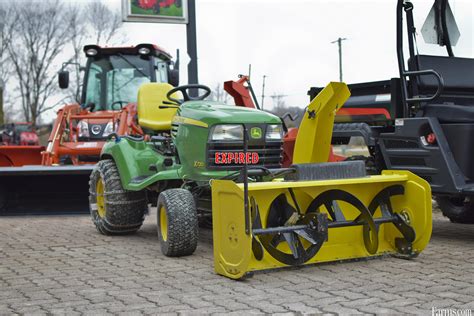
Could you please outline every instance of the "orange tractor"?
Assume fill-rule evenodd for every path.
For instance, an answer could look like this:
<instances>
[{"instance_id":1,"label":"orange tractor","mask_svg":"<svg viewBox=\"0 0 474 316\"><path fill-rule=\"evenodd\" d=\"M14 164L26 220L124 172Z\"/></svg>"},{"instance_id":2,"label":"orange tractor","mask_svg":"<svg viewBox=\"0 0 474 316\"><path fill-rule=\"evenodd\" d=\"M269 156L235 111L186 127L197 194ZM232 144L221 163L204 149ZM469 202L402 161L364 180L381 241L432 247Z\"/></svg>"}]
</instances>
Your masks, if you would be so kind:
<instances>
[{"instance_id":1,"label":"orange tractor","mask_svg":"<svg viewBox=\"0 0 474 316\"><path fill-rule=\"evenodd\" d=\"M32 146L39 145L39 139L37 134L31 122L18 122L14 123L6 124L0 128L0 145L4 145L6 146L13 145Z\"/></svg>"},{"instance_id":2,"label":"orange tractor","mask_svg":"<svg viewBox=\"0 0 474 316\"><path fill-rule=\"evenodd\" d=\"M0 166L21 166L27 164L37 164L41 163L41 157L40 153L45 148L39 145L39 138L31 122L17 122L3 125L0 129Z\"/></svg>"},{"instance_id":3,"label":"orange tractor","mask_svg":"<svg viewBox=\"0 0 474 316\"><path fill-rule=\"evenodd\" d=\"M46 146L0 146L0 214L51 213L77 213L88 212L88 182L90 173L98 159L102 148L108 138L114 135L130 137L146 134L138 124L136 102L138 89L143 83L152 82L167 83L174 86L178 85L179 79L178 61L175 65L169 54L158 46L150 44L141 44L136 46L124 47L101 47L94 45L85 45L84 50L87 60L80 103L66 105L59 110ZM69 73L65 69L66 63L58 74L59 86L64 89L69 86Z\"/></svg>"}]
</instances>

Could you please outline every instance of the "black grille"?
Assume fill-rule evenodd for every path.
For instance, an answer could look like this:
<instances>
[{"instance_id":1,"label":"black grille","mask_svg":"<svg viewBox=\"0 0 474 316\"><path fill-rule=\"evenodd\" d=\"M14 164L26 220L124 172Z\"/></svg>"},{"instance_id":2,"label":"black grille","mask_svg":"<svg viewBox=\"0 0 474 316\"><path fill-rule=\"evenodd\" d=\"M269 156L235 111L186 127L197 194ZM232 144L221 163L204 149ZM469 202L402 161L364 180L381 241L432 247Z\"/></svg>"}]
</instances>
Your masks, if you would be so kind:
<instances>
[{"instance_id":1,"label":"black grille","mask_svg":"<svg viewBox=\"0 0 474 316\"><path fill-rule=\"evenodd\" d=\"M258 153L259 159L257 164L249 164L249 166L263 166L267 168L281 168L282 154L282 142L279 141L265 142L261 145L248 145L248 153ZM215 153L231 153L238 154L243 152L243 142L230 142L222 143L224 142L217 143L209 142L207 146L207 167L210 169L238 170L242 168L242 164L230 163L216 164L215 159Z\"/></svg>"},{"instance_id":2,"label":"black grille","mask_svg":"<svg viewBox=\"0 0 474 316\"><path fill-rule=\"evenodd\" d=\"M79 142L80 141L85 141L104 140L108 137L104 137L103 134L107 125L107 123L99 124L93 123L89 123L88 126L89 133L89 137L78 137Z\"/></svg>"},{"instance_id":3,"label":"black grille","mask_svg":"<svg viewBox=\"0 0 474 316\"><path fill-rule=\"evenodd\" d=\"M171 135L174 139L177 135L179 125L177 124L172 124L171 131Z\"/></svg>"},{"instance_id":4,"label":"black grille","mask_svg":"<svg viewBox=\"0 0 474 316\"><path fill-rule=\"evenodd\" d=\"M426 164L424 158L410 157L390 157L390 161L392 165L397 166L426 166Z\"/></svg>"},{"instance_id":5,"label":"black grille","mask_svg":"<svg viewBox=\"0 0 474 316\"><path fill-rule=\"evenodd\" d=\"M397 140L389 139L384 140L386 148L395 148L399 149L406 148L419 148L419 146L417 142L416 141L408 140Z\"/></svg>"}]
</instances>

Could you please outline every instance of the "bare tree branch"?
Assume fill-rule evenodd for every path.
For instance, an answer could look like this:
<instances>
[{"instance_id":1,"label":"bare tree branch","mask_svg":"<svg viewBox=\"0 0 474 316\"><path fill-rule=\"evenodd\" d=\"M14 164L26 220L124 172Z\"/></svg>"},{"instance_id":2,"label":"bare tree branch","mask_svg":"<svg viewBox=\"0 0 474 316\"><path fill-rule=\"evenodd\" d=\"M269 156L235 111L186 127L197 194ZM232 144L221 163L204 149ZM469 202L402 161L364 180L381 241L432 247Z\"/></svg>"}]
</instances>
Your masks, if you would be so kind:
<instances>
[{"instance_id":1,"label":"bare tree branch","mask_svg":"<svg viewBox=\"0 0 474 316\"><path fill-rule=\"evenodd\" d=\"M223 84L222 86L219 82L212 91L210 97L211 100L221 102L226 104L229 98L229 94L223 89Z\"/></svg>"},{"instance_id":2,"label":"bare tree branch","mask_svg":"<svg viewBox=\"0 0 474 316\"><path fill-rule=\"evenodd\" d=\"M70 42L71 34L70 29L71 23L67 8L60 1L43 1L40 6L35 1L22 2L22 6L13 6L12 13L15 22L12 28L12 39L8 46L8 55L12 63L20 94L23 115L26 120L36 123L40 115L48 108L46 105L48 101L57 91L57 87L53 84L57 68L57 58L63 50L66 44Z\"/></svg>"},{"instance_id":3,"label":"bare tree branch","mask_svg":"<svg viewBox=\"0 0 474 316\"><path fill-rule=\"evenodd\" d=\"M4 110L6 101L5 95L6 85L10 75L11 71L11 63L8 54L7 49L10 44L12 36L12 27L13 21L11 18L11 6L3 2L0 2L0 124L3 124L5 120L8 120L8 114Z\"/></svg>"},{"instance_id":4,"label":"bare tree branch","mask_svg":"<svg viewBox=\"0 0 474 316\"><path fill-rule=\"evenodd\" d=\"M96 0L87 5L86 9L87 15L85 15L91 30L91 35L95 40L95 44L100 45L104 45L109 44L116 34L122 25L121 17L119 12L115 12L110 10L108 6L101 2Z\"/></svg>"},{"instance_id":5,"label":"bare tree branch","mask_svg":"<svg viewBox=\"0 0 474 316\"><path fill-rule=\"evenodd\" d=\"M77 6L70 6L69 12L71 43L73 53L70 61L75 63L76 66L67 68L71 73L70 87L67 92L70 101L79 103L81 98L81 89L83 85L82 78L82 74L77 64L83 65L86 62L82 52L83 45L93 43L99 45L105 45L113 43L111 42L123 43L125 37L120 35L118 32L122 25L121 17L119 12L114 12L107 6L98 0L96 0L83 7Z\"/></svg>"}]
</instances>

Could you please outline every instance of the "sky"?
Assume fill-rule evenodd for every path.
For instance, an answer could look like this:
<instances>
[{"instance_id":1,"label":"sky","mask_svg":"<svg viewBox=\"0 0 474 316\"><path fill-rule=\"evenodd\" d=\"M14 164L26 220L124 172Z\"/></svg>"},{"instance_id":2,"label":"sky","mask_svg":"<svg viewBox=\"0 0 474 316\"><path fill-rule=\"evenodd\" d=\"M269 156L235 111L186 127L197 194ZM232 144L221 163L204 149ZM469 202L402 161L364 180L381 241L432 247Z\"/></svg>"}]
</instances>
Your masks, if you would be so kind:
<instances>
[{"instance_id":1,"label":"sky","mask_svg":"<svg viewBox=\"0 0 474 316\"><path fill-rule=\"evenodd\" d=\"M395 28L396 0L202 0L196 0L199 82L213 87L227 80L236 79L238 74L246 74L250 63L252 67L252 82L258 96L262 94L262 76L267 75L265 95L282 94L287 105L305 107L308 103L307 91L313 86L324 86L330 81L339 81L338 50L337 45L330 43L340 37L348 38L343 43L343 66L344 82L351 83L385 80L398 75L395 45ZM187 81L186 64L186 38L185 25L126 22L120 31L129 44L154 43L164 48L174 56L177 48L181 53L181 84ZM453 49L458 56L474 57L473 31L474 27L474 5L472 0L450 0L461 34L459 44ZM415 7L415 24L420 28L432 5L433 0L413 0ZM424 44L421 35L418 41L420 53L437 53L445 55L445 49ZM121 0L101 0L115 10L121 10ZM265 100L266 108L272 108L272 99L268 96ZM80 3L88 0L75 0Z\"/></svg>"},{"instance_id":2,"label":"sky","mask_svg":"<svg viewBox=\"0 0 474 316\"><path fill-rule=\"evenodd\" d=\"M323 86L330 81L339 81L338 51L337 44L330 43L340 37L348 38L343 43L343 79L348 83L383 80L396 76L398 72L395 47L395 17L396 0L311 0L196 0L199 81L212 87L221 82L237 78L238 74L248 74L248 65L252 63L252 82L257 94L261 95L263 74L267 76L266 81L265 95L283 94L287 104L304 107L308 102L307 92L311 86ZM130 22L125 24L122 30L133 45L143 42L157 43L174 55L177 47L184 56L186 50L185 25L174 25ZM474 58L473 29L474 6L472 0L450 0L462 35L455 50L458 55ZM433 0L414 0L416 25L420 28L432 5ZM424 46L420 37L420 51L445 54L444 49ZM121 0L105 0L112 8L121 9ZM183 57L181 78L186 79L185 59ZM271 99L266 97L265 104L272 106Z\"/></svg>"}]
</instances>

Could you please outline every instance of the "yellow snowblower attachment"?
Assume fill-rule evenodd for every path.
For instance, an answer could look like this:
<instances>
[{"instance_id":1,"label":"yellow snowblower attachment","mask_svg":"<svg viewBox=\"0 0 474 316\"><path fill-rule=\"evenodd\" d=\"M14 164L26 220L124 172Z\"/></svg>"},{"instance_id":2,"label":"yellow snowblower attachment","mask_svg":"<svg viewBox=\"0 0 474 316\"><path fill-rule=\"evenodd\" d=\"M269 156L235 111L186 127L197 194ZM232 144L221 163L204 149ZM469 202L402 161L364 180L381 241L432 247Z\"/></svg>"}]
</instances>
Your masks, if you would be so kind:
<instances>
[{"instance_id":1,"label":"yellow snowblower attachment","mask_svg":"<svg viewBox=\"0 0 474 316\"><path fill-rule=\"evenodd\" d=\"M313 163L324 161L329 151L331 132L335 113L351 94L344 83L330 83L309 105L299 131L294 154L298 164L294 164L284 179L262 182L247 182L247 167L244 168L244 183L238 183L228 180L215 180L211 182L212 194L214 254L215 272L230 278L238 279L253 271L321 262L377 256L385 254L397 254L408 257L415 257L427 246L431 235L431 189L426 181L407 171L385 171L380 175L366 176L364 162ZM322 137L307 134L316 132Z\"/></svg>"}]
</instances>

